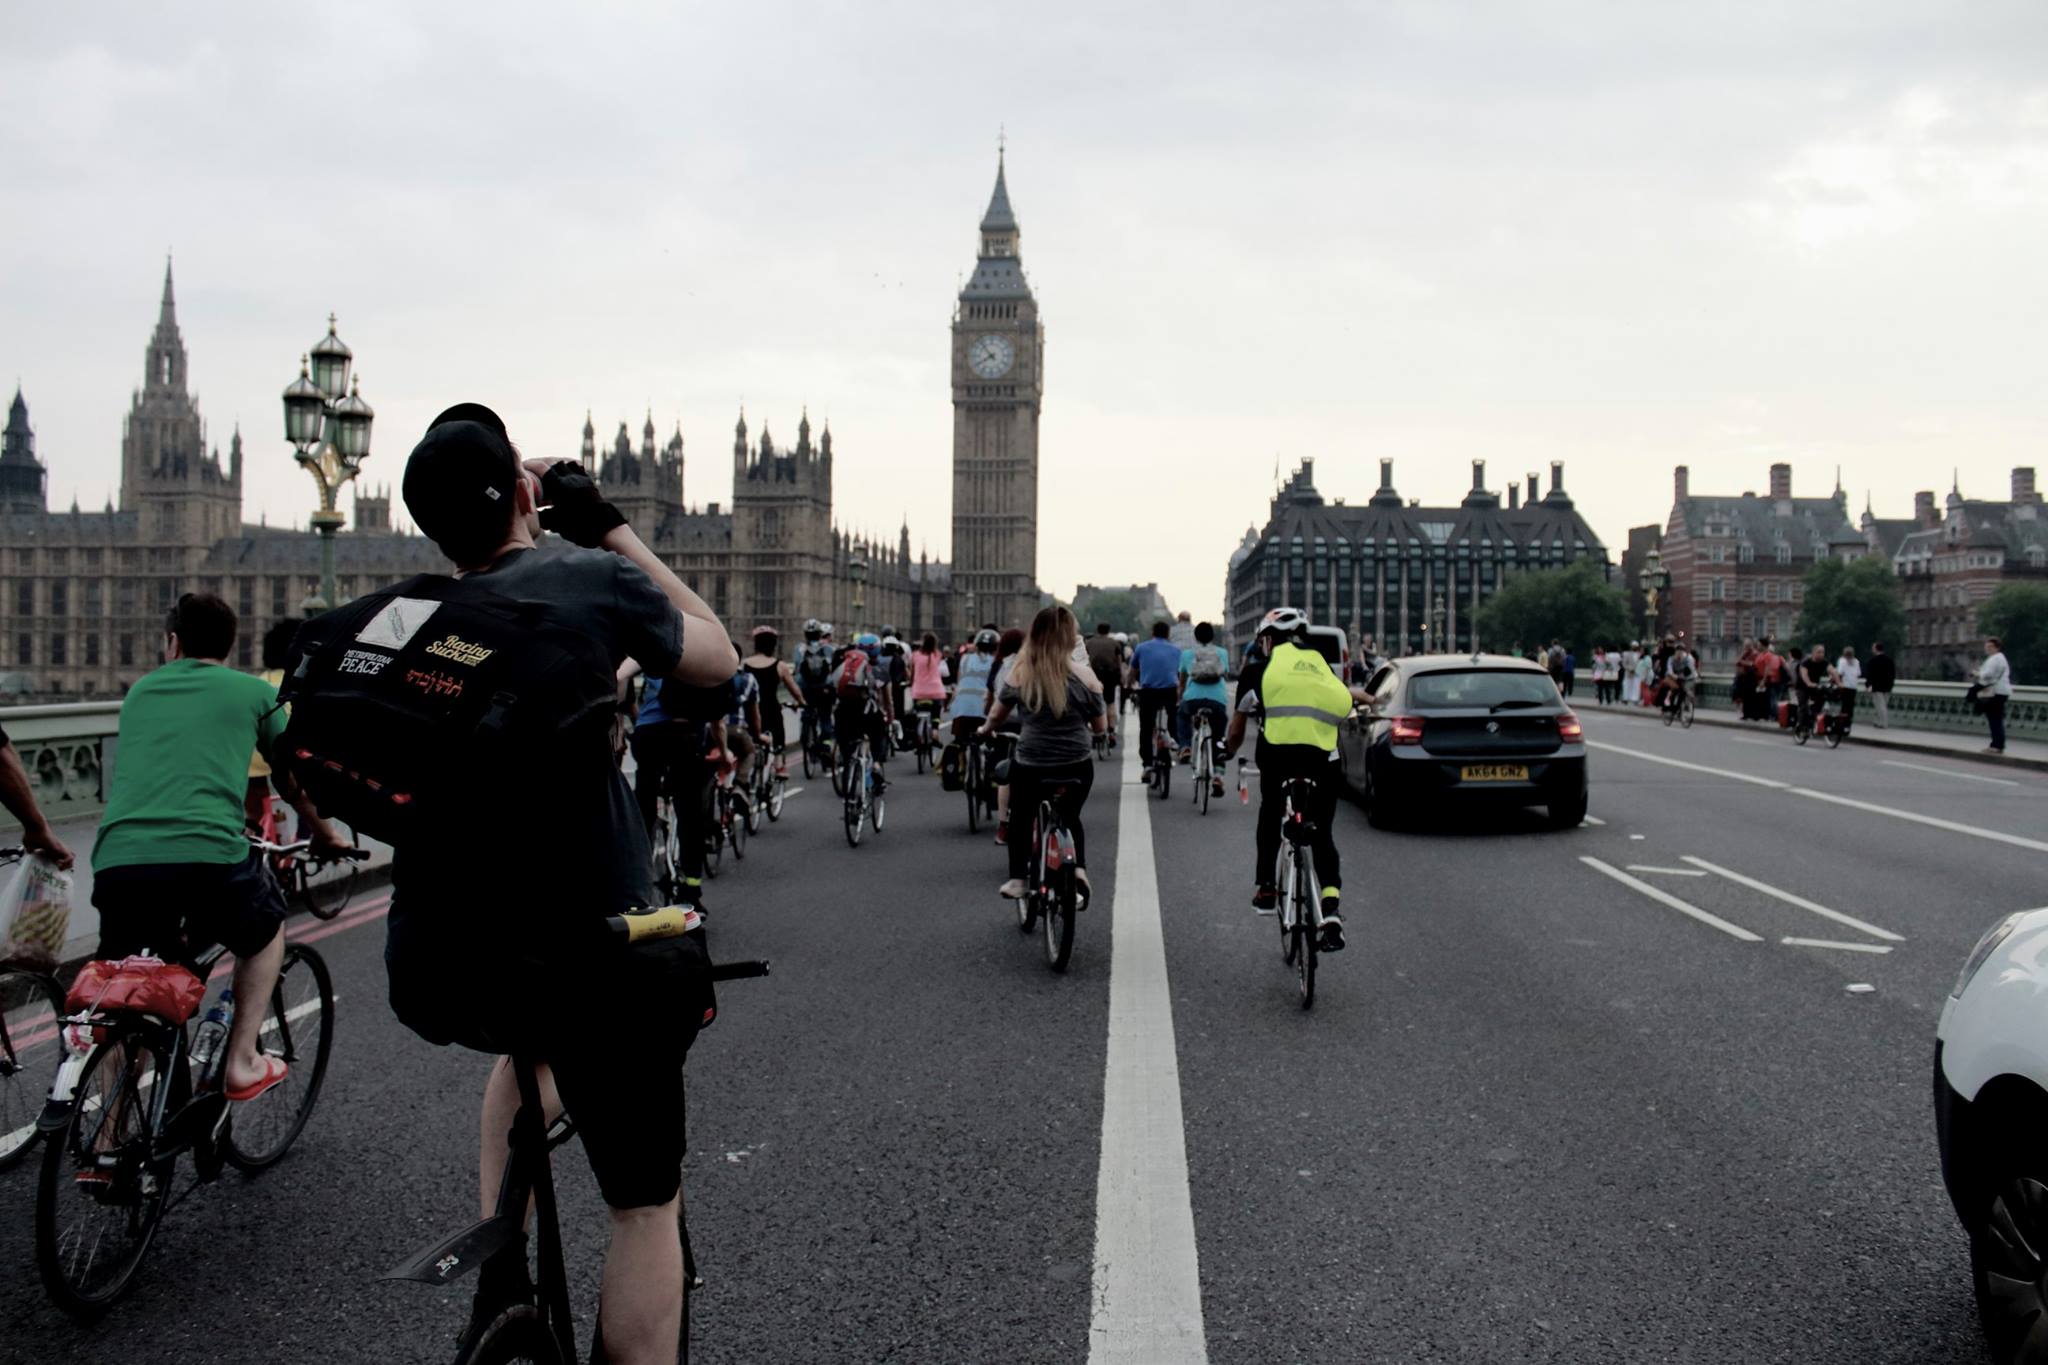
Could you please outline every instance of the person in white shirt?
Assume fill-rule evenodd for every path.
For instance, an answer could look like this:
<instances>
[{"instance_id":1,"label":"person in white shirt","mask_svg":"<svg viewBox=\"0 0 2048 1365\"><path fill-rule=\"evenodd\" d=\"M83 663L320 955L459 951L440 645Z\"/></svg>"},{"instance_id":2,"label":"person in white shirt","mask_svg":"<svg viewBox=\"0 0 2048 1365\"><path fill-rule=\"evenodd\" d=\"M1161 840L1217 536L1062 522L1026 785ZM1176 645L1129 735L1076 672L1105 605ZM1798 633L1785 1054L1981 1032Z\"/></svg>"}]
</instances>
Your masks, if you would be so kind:
<instances>
[{"instance_id":1,"label":"person in white shirt","mask_svg":"<svg viewBox=\"0 0 2048 1365\"><path fill-rule=\"evenodd\" d=\"M1981 705L1990 730L1990 742L1986 752L2002 754L2005 748L2004 715L2008 701L2014 691L2010 665L2002 651L2002 639L1989 636L1985 643L1986 656L1979 668L1976 681Z\"/></svg>"},{"instance_id":2,"label":"person in white shirt","mask_svg":"<svg viewBox=\"0 0 2048 1365\"><path fill-rule=\"evenodd\" d=\"M1862 682L1862 669L1853 647L1845 645L1836 665L1836 670L1843 693L1842 704L1845 725L1853 720L1857 692Z\"/></svg>"},{"instance_id":3,"label":"person in white shirt","mask_svg":"<svg viewBox=\"0 0 2048 1365\"><path fill-rule=\"evenodd\" d=\"M1635 642L1631 642L1627 649L1622 652L1620 661L1621 701L1627 705L1637 705L1640 700L1640 685L1637 673L1637 664L1640 656Z\"/></svg>"}]
</instances>

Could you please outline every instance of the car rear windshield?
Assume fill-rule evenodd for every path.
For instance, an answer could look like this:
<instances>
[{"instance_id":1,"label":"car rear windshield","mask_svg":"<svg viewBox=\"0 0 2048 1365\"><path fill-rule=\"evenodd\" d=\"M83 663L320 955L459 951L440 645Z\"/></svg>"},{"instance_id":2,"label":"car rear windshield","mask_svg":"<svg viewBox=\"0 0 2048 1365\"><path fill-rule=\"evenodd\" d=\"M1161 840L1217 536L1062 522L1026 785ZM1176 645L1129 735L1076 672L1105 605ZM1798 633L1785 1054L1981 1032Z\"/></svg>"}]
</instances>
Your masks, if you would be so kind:
<instances>
[{"instance_id":1,"label":"car rear windshield","mask_svg":"<svg viewBox=\"0 0 2048 1365\"><path fill-rule=\"evenodd\" d=\"M1409 683L1408 702L1416 710L1471 708L1492 708L1508 702L1514 708L1555 705L1558 700L1556 689L1546 674L1521 670L1470 670L1462 671L1434 671L1415 675Z\"/></svg>"}]
</instances>

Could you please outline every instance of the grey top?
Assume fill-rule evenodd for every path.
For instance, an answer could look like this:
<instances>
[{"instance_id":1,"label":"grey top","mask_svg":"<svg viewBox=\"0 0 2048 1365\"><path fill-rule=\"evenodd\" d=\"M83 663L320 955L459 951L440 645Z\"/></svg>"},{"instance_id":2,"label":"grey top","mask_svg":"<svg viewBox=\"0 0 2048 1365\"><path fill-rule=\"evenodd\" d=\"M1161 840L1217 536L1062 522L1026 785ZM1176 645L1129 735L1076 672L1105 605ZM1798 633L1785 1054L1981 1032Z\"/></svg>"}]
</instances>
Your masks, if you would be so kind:
<instances>
[{"instance_id":1,"label":"grey top","mask_svg":"<svg viewBox=\"0 0 2048 1365\"><path fill-rule=\"evenodd\" d=\"M1064 715L1056 717L1048 710L1035 710L1025 707L1018 689L1006 680L999 693L999 701L1013 708L1022 721L1022 730L1014 758L1029 767L1046 767L1088 760L1093 756L1089 722L1105 712L1104 698L1076 677L1067 676L1067 703Z\"/></svg>"}]
</instances>

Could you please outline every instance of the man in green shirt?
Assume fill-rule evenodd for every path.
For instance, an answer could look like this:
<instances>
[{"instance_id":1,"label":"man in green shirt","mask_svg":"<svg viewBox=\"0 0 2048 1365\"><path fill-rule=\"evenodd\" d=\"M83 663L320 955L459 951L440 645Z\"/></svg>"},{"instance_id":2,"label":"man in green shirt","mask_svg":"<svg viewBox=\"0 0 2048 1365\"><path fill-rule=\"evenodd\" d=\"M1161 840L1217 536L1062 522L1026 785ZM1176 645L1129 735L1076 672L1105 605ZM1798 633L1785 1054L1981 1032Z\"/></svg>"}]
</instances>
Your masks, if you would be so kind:
<instances>
[{"instance_id":1,"label":"man in green shirt","mask_svg":"<svg viewBox=\"0 0 2048 1365\"><path fill-rule=\"evenodd\" d=\"M259 1052L259 1029L283 956L284 899L260 852L252 848L244 828L244 800L252 746L267 757L285 725L272 685L224 666L238 627L233 612L214 594L187 593L168 615L164 665L136 682L123 702L114 781L92 856L95 906L101 911L100 957L117 958L148 949L169 960L187 959L218 941L236 956L234 1016L223 1078L224 1090L232 1100L252 1099L285 1078L284 1062ZM348 847L301 795L291 794L315 850L338 851Z\"/></svg>"}]
</instances>

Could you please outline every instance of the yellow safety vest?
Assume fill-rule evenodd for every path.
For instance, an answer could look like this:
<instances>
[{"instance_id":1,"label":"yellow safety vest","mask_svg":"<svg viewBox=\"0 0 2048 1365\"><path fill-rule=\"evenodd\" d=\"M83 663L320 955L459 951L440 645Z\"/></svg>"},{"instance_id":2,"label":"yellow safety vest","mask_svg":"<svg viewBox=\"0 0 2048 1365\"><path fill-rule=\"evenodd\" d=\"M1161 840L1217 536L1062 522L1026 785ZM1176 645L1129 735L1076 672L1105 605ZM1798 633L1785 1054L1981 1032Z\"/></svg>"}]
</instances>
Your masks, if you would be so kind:
<instances>
[{"instance_id":1,"label":"yellow safety vest","mask_svg":"<svg viewBox=\"0 0 2048 1365\"><path fill-rule=\"evenodd\" d=\"M1339 725L1348 717L1352 703L1350 692L1319 653L1290 644L1281 644L1274 649L1267 663L1259 689L1262 705L1264 738L1271 744L1312 746L1327 752L1336 749Z\"/></svg>"}]
</instances>

